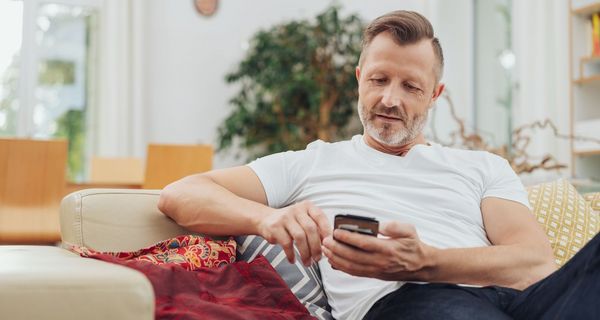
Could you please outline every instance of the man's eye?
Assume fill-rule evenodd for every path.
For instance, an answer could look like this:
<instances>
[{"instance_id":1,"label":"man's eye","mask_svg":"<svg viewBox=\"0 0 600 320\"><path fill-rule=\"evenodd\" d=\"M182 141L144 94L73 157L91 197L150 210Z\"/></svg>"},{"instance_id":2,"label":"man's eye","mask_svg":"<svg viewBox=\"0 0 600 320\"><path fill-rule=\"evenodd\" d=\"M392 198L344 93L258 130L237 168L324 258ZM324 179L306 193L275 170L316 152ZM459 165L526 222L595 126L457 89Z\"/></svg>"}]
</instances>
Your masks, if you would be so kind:
<instances>
[{"instance_id":1,"label":"man's eye","mask_svg":"<svg viewBox=\"0 0 600 320\"><path fill-rule=\"evenodd\" d=\"M404 84L407 89L412 90L419 90L420 92L420 88L417 87L412 85L413 84L407 83Z\"/></svg>"},{"instance_id":2,"label":"man's eye","mask_svg":"<svg viewBox=\"0 0 600 320\"><path fill-rule=\"evenodd\" d=\"M387 81L387 79L383 78L371 78L370 81L378 85L381 85L386 83Z\"/></svg>"}]
</instances>

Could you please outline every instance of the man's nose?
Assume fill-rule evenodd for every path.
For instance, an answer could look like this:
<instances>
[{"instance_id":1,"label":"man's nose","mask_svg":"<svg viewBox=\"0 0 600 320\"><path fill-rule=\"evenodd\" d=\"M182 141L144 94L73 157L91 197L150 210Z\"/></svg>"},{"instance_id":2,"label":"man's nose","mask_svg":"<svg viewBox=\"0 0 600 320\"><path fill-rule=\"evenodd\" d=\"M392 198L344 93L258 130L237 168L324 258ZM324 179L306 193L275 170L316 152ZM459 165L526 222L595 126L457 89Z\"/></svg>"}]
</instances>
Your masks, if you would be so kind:
<instances>
[{"instance_id":1,"label":"man's nose","mask_svg":"<svg viewBox=\"0 0 600 320\"><path fill-rule=\"evenodd\" d=\"M394 85L390 85L385 88L381 102L387 107L399 107L401 103L402 99L402 94L401 90L398 86Z\"/></svg>"}]
</instances>

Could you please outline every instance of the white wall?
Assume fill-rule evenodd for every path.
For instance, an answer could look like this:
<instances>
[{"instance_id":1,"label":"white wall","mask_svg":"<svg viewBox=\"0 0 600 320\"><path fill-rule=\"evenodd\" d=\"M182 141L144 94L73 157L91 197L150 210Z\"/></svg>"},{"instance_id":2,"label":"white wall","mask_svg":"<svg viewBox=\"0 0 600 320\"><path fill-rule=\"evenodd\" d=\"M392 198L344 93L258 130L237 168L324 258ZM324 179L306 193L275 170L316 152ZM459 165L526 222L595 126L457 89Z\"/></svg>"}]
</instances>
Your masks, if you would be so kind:
<instances>
[{"instance_id":1,"label":"white wall","mask_svg":"<svg viewBox=\"0 0 600 320\"><path fill-rule=\"evenodd\" d=\"M465 121L467 126L474 127L473 110L473 84L474 78L473 61L474 57L473 44L473 34L474 22L472 17L473 5L473 0L440 0L436 1L428 1L428 17L431 21L444 51L445 65L444 76L442 81L446 86L446 90L453 102L457 115ZM446 101L439 99L435 111L435 118L430 117L430 121L435 121L436 132L442 141L449 141L449 134L459 128L451 119L449 106Z\"/></svg>"},{"instance_id":2,"label":"white wall","mask_svg":"<svg viewBox=\"0 0 600 320\"><path fill-rule=\"evenodd\" d=\"M243 56L242 46L257 30L291 19L309 18L324 10L331 2L319 0L289 1L273 0L220 0L218 13L208 18L197 15L193 7L193 1L181 0L147 0L145 4L144 57L144 109L146 142L165 143L216 143L217 127L230 111L228 101L235 93L235 89L224 82L224 75L234 69ZM471 96L471 43L470 0L445 1L441 0L386 0L372 1L348 0L337 2L343 5L344 13L357 12L366 22L391 10L402 9L415 10L429 17L438 33L446 54L446 71L444 79L451 91L462 116L470 116ZM215 167L224 167L242 163L243 159L235 160L230 154L216 156Z\"/></svg>"},{"instance_id":3,"label":"white wall","mask_svg":"<svg viewBox=\"0 0 600 320\"><path fill-rule=\"evenodd\" d=\"M515 93L515 104L513 108L514 127L546 119L550 119L556 125L559 132L563 134L569 134L569 22L568 18L569 10L569 0L529 0L529 1L513 1L513 23L517 32L513 35L517 60L517 77L519 81L519 87ZM563 164L571 164L569 140L554 137L551 128L531 132L532 139L528 149L531 156L535 156L539 158L548 153L554 156ZM571 175L567 169L561 173L542 171L538 171L531 175L522 177L526 184L556 179L557 177Z\"/></svg>"}]
</instances>

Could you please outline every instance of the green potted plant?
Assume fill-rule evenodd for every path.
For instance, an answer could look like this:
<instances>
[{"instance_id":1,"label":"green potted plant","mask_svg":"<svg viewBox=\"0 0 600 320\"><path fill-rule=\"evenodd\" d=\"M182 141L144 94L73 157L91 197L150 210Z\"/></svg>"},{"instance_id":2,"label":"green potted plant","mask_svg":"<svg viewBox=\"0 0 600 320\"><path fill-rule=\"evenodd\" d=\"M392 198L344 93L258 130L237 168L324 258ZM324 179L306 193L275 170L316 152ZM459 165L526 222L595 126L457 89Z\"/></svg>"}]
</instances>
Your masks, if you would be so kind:
<instances>
[{"instance_id":1,"label":"green potted plant","mask_svg":"<svg viewBox=\"0 0 600 320\"><path fill-rule=\"evenodd\" d=\"M355 112L357 100L357 87L355 71L361 48L361 38L364 25L356 14L340 18L339 7L334 6L327 9L312 20L290 21L256 33L250 41L250 46L245 57L233 72L226 76L226 82L239 85L239 92L230 100L233 110L218 129L218 150L225 150L236 144L247 151L250 158L287 150L303 149L309 142L318 139L329 141L347 137L358 130L348 128Z\"/></svg>"}]
</instances>

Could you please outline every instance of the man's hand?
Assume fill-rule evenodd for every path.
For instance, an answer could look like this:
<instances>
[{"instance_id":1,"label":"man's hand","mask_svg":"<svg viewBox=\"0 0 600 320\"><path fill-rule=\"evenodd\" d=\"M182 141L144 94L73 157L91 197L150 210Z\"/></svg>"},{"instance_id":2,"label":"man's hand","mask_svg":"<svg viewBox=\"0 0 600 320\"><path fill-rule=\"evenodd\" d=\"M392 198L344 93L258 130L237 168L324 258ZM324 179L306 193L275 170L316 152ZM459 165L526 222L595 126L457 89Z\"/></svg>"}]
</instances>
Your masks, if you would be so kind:
<instances>
[{"instance_id":1,"label":"man's hand","mask_svg":"<svg viewBox=\"0 0 600 320\"><path fill-rule=\"evenodd\" d=\"M304 201L287 207L275 210L273 213L263 218L259 221L257 226L258 234L264 238L270 243L281 245L290 263L294 263L295 259L294 250L294 243L298 249L303 263L306 267L314 261L320 260L322 252L321 249L322 240L331 235L331 227L323 211L308 201Z\"/></svg>"},{"instance_id":2,"label":"man's hand","mask_svg":"<svg viewBox=\"0 0 600 320\"><path fill-rule=\"evenodd\" d=\"M433 255L436 249L421 242L413 225L396 222L390 222L382 225L380 233L388 238L378 238L359 234L343 230L334 230L333 237L327 237L323 242L323 251L333 268L337 269L356 276L376 278L384 280L411 280L426 281L426 271L433 263Z\"/></svg>"}]
</instances>

